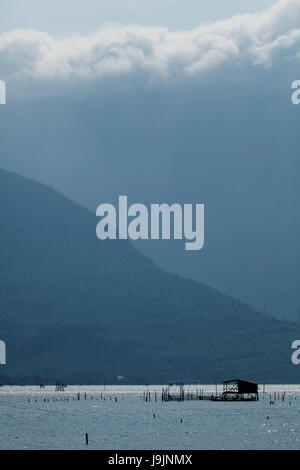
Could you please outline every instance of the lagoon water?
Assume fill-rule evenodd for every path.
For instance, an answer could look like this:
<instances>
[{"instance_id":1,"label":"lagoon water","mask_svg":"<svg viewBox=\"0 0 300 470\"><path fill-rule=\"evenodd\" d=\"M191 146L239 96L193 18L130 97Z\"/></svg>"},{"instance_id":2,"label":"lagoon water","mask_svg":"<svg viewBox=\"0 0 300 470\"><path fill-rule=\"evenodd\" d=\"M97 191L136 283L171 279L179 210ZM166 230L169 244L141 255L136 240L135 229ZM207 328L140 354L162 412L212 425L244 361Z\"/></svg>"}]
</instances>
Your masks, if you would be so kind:
<instances>
[{"instance_id":1,"label":"lagoon water","mask_svg":"<svg viewBox=\"0 0 300 470\"><path fill-rule=\"evenodd\" d=\"M151 401L146 403L143 399L144 386L68 386L64 392L55 392L55 386L46 386L45 391L35 386L4 386L0 388L0 449L127 449L134 450L147 449L151 450L172 449L300 449L300 385L266 385L265 394L261 393L259 402L217 402L205 401L161 402L160 394L162 386L152 386L147 388L151 393ZM201 389L208 394L215 391L215 386L201 386L185 386L185 390ZM85 445L85 433L89 433L89 445ZM286 391L284 402L277 397ZM154 400L154 390L157 390L157 401ZM76 398L80 391L80 401ZM83 398L86 391L87 399Z\"/></svg>"}]
</instances>

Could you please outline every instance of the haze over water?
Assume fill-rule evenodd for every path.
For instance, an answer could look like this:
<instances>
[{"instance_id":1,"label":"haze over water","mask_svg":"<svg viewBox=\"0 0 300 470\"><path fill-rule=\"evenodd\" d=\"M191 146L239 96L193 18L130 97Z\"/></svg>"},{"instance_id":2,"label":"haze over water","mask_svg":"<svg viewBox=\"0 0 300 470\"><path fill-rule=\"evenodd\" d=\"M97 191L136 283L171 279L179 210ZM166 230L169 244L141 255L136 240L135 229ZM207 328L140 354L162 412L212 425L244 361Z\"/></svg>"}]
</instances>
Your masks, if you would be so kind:
<instances>
[{"instance_id":1,"label":"haze over water","mask_svg":"<svg viewBox=\"0 0 300 470\"><path fill-rule=\"evenodd\" d=\"M266 385L264 394L260 392L260 400L256 402L218 403L207 401L161 402L161 385L147 387L150 392L157 391L157 403L152 393L150 403L143 400L144 386L68 386L64 392L55 392L55 386L48 386L43 390L36 386L6 386L0 388L0 449L128 449L132 450L189 449L300 449L300 385ZM200 389L209 394L215 392L215 385L193 385L184 387L186 391ZM88 431L89 437L89 446L85 445L85 435ZM282 398L282 392L286 392L284 402ZM80 401L76 398L80 391ZM270 405L270 398L275 403ZM219 384L218 392L222 390ZM86 401L84 395L86 391L87 397Z\"/></svg>"}]
</instances>

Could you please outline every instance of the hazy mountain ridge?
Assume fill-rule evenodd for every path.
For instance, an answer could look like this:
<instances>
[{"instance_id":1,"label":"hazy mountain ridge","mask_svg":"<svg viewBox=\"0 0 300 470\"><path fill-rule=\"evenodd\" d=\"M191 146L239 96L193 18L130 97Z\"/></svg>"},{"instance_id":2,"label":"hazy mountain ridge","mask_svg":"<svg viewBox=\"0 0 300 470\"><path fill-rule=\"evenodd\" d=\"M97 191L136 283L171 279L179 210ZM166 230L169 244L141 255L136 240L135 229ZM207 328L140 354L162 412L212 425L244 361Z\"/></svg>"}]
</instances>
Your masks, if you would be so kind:
<instances>
[{"instance_id":1,"label":"hazy mountain ridge","mask_svg":"<svg viewBox=\"0 0 300 470\"><path fill-rule=\"evenodd\" d=\"M291 362L291 341L300 337L300 325L276 321L244 304L207 286L166 273L126 241L98 241L95 232L97 219L95 215L49 187L0 169L0 215L1 219L0 238L0 305L1 325L0 338L7 342L7 366L1 366L0 373L24 381L40 377L45 381L64 380L68 382L116 382L119 375L124 376L127 382L136 383L198 380L207 382L240 375L264 382L297 382L298 370Z\"/></svg>"}]
</instances>

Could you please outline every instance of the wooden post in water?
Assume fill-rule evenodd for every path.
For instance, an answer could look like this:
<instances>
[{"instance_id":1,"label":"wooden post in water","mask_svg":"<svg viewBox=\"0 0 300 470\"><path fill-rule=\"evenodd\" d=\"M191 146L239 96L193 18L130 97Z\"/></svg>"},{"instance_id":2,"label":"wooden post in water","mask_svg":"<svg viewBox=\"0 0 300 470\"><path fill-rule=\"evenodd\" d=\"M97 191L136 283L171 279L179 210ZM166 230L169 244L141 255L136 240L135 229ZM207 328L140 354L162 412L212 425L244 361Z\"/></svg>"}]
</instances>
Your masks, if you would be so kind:
<instances>
[{"instance_id":1,"label":"wooden post in water","mask_svg":"<svg viewBox=\"0 0 300 470\"><path fill-rule=\"evenodd\" d=\"M86 433L85 436L86 441L86 445L88 445L89 441L88 437L88 433Z\"/></svg>"}]
</instances>

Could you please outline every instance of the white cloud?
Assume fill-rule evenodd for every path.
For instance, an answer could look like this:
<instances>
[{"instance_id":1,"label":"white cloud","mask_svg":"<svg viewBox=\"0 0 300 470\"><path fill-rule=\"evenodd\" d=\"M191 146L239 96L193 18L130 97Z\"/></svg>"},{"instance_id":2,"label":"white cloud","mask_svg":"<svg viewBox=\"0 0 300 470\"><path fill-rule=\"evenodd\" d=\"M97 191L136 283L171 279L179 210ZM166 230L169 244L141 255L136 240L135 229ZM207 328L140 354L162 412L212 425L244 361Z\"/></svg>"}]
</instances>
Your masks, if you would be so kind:
<instances>
[{"instance_id":1,"label":"white cloud","mask_svg":"<svg viewBox=\"0 0 300 470\"><path fill-rule=\"evenodd\" d=\"M224 21L201 25L192 31L183 31L171 32L161 27L144 27L136 25L122 26L106 26L97 33L87 37L77 36L62 40L56 40L46 33L29 30L17 30L0 35L0 74L2 79L17 78L17 79L32 78L42 81L46 80L67 81L72 79L97 80L102 77L122 74L133 75L139 72L162 78L194 76L226 64L238 65L244 63L256 66L268 67L287 58L291 60L300 60L300 0L280 0L271 8L259 14L238 15Z\"/></svg>"}]
</instances>

